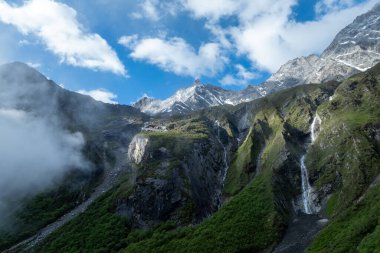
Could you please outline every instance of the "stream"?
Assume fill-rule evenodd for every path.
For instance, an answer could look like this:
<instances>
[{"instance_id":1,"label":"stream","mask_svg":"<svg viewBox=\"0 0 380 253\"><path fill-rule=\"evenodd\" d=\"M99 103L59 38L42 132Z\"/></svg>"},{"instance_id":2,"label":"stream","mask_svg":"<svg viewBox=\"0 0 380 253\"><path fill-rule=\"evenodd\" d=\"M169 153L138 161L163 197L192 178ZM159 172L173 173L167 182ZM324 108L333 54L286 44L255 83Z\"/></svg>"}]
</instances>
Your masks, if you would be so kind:
<instances>
[{"instance_id":1,"label":"stream","mask_svg":"<svg viewBox=\"0 0 380 253\"><path fill-rule=\"evenodd\" d=\"M288 225L288 227L282 240L271 252L274 253L302 253L307 252L307 249L317 234L329 221L316 213L318 213L318 206L313 203L312 196L312 188L309 181L308 171L305 164L305 160L308 148L313 144L317 137L321 124L321 120L318 114L316 114L310 127L311 142L307 144L305 154L300 159L301 185L302 192L301 196L302 203L300 203L301 210Z\"/></svg>"}]
</instances>

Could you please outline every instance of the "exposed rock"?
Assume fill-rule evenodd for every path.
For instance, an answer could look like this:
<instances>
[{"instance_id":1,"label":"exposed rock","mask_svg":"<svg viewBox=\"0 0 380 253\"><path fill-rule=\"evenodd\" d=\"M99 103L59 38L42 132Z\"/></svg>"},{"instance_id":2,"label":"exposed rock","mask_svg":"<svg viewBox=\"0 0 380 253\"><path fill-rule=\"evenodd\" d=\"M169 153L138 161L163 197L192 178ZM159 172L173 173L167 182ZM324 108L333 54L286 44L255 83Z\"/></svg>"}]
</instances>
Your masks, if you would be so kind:
<instances>
[{"instance_id":1,"label":"exposed rock","mask_svg":"<svg viewBox=\"0 0 380 253\"><path fill-rule=\"evenodd\" d=\"M129 158L135 163L138 164L140 163L144 155L146 146L148 144L149 138L145 136L141 135L136 135L132 140L130 144L129 143L128 154Z\"/></svg>"}]
</instances>

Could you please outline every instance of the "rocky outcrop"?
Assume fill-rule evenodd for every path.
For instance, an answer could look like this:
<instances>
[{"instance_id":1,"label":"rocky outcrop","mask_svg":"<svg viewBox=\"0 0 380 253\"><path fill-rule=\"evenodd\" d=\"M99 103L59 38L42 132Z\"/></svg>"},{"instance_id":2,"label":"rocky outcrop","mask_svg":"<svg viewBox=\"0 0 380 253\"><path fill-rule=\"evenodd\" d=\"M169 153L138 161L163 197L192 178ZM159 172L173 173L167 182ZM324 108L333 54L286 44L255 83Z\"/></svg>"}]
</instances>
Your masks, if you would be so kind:
<instances>
[{"instance_id":1,"label":"rocky outcrop","mask_svg":"<svg viewBox=\"0 0 380 253\"><path fill-rule=\"evenodd\" d=\"M146 146L147 146L149 139L148 137L141 135L137 135L135 136L134 136L130 144L129 145L128 152L128 156L131 160L133 162L137 164L139 164L141 161L144 155Z\"/></svg>"},{"instance_id":2,"label":"rocky outcrop","mask_svg":"<svg viewBox=\"0 0 380 253\"><path fill-rule=\"evenodd\" d=\"M148 133L136 135L130 144L128 153L131 159L138 167L135 185L132 193L128 198L119 200L116 212L120 215L127 217L133 227L149 228L163 221L171 220L179 224L197 223L217 210L221 202L220 192L223 185L223 178L225 173L228 151L223 145L224 130L219 126L218 132L212 126L209 138L201 138L196 135L183 137L177 128L162 132L153 131L152 136ZM150 122L151 128L159 127ZM168 124L162 121L162 125Z\"/></svg>"}]
</instances>

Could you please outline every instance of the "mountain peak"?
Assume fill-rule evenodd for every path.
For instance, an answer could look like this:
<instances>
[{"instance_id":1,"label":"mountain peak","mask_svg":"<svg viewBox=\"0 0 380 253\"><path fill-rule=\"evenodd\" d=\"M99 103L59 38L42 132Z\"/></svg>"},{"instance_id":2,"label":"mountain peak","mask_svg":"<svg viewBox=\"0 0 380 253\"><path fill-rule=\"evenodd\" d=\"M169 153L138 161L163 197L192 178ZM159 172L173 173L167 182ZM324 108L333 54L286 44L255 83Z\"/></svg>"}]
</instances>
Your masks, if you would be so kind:
<instances>
[{"instance_id":1,"label":"mountain peak","mask_svg":"<svg viewBox=\"0 0 380 253\"><path fill-rule=\"evenodd\" d=\"M347 26L338 33L332 42L324 51L320 57L316 55L310 55L306 57L299 57L289 61L285 64L264 83L263 87L272 90L276 90L297 85L308 83L320 83L332 80L340 81L354 74L367 70L380 62L380 38L378 32L380 29L380 18L378 14L380 10L380 3L378 3L368 12L357 17L351 24Z\"/></svg>"},{"instance_id":2,"label":"mountain peak","mask_svg":"<svg viewBox=\"0 0 380 253\"><path fill-rule=\"evenodd\" d=\"M147 99L134 105L142 111L150 114L165 113L185 113L209 107L227 104L233 105L253 100L267 95L268 94L285 88L308 83L320 83L332 80L340 81L354 74L364 71L373 66L380 61L380 41L378 32L380 29L380 18L378 14L380 10L380 2L371 10L364 14L357 17L353 22L338 33L332 42L320 56L313 54L296 58L287 62L263 84L258 86L249 86L245 89L241 91L229 91L222 88L211 85L203 85L199 79L194 80L191 86L178 90L174 95L165 100Z\"/></svg>"}]
</instances>

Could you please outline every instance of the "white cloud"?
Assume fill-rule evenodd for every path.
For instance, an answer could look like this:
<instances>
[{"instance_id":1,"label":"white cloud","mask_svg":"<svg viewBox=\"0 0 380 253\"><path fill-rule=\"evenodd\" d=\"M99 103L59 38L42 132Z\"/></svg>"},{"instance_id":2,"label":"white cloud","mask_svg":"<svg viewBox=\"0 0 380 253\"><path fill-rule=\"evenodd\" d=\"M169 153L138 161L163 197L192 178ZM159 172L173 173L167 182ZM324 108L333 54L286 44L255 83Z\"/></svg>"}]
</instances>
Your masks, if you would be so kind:
<instances>
[{"instance_id":1,"label":"white cloud","mask_svg":"<svg viewBox=\"0 0 380 253\"><path fill-rule=\"evenodd\" d=\"M0 106L0 137L1 141L0 150L0 225L4 222L10 222L5 217L15 212L15 203L26 196L32 196L55 185L71 168L79 168L86 169L88 164L84 159L81 153L84 143L84 139L81 133L72 134L60 128L59 124L47 119L34 116L33 113L14 109L4 108Z\"/></svg>"},{"instance_id":2,"label":"white cloud","mask_svg":"<svg viewBox=\"0 0 380 253\"><path fill-rule=\"evenodd\" d=\"M140 10L131 14L131 17L137 19L141 19L145 18L152 21L157 21L160 19L159 10L158 11L159 5L158 7L159 3L157 0L145 0L144 2L139 5Z\"/></svg>"},{"instance_id":3,"label":"white cloud","mask_svg":"<svg viewBox=\"0 0 380 253\"><path fill-rule=\"evenodd\" d=\"M150 0L146 0L138 5L139 9L139 10L130 14L131 17L137 19L147 19L151 21L157 21L167 14L172 15L170 16L175 16L181 8L181 6L177 0L173 1L166 1Z\"/></svg>"},{"instance_id":4,"label":"white cloud","mask_svg":"<svg viewBox=\"0 0 380 253\"><path fill-rule=\"evenodd\" d=\"M350 7L354 5L354 1L352 0L321 0L315 4L315 12L318 14L324 14L332 11L336 11L341 9Z\"/></svg>"},{"instance_id":5,"label":"white cloud","mask_svg":"<svg viewBox=\"0 0 380 253\"><path fill-rule=\"evenodd\" d=\"M104 71L110 71L116 74L126 75L126 70L114 51L102 37L95 33L88 33L76 19L76 11L70 7L64 4L50 0L35 0L25 1L24 5L18 6L14 5L10 5L3 0L0 0L0 20L5 23L15 26L20 32L26 35L31 34L37 36L46 46L48 50L60 57L61 62L75 66Z\"/></svg>"},{"instance_id":6,"label":"white cloud","mask_svg":"<svg viewBox=\"0 0 380 253\"><path fill-rule=\"evenodd\" d=\"M103 89L96 89L94 90L78 90L77 93L90 96L94 99L98 101L100 101L104 103L115 104L117 104L117 101L113 100L117 98L117 95L107 90Z\"/></svg>"},{"instance_id":7,"label":"white cloud","mask_svg":"<svg viewBox=\"0 0 380 253\"><path fill-rule=\"evenodd\" d=\"M160 38L147 38L139 40L135 45L129 46L132 51L130 55L133 59L140 60L156 65L166 71L174 73L178 75L191 76L196 78L202 76L213 76L217 73L222 70L226 62L227 61L223 55L219 44L215 43L208 43L201 45L197 52L184 40L181 38L176 37L165 40Z\"/></svg>"},{"instance_id":8,"label":"white cloud","mask_svg":"<svg viewBox=\"0 0 380 253\"><path fill-rule=\"evenodd\" d=\"M160 19L157 8L158 1L156 0L145 0L141 5L142 10L145 17L153 21L157 21Z\"/></svg>"},{"instance_id":9,"label":"white cloud","mask_svg":"<svg viewBox=\"0 0 380 253\"><path fill-rule=\"evenodd\" d=\"M257 73L249 71L245 67L240 64L234 65L237 72L235 76L229 74L226 75L218 82L224 86L244 86L248 85L250 81L260 76Z\"/></svg>"},{"instance_id":10,"label":"white cloud","mask_svg":"<svg viewBox=\"0 0 380 253\"><path fill-rule=\"evenodd\" d=\"M224 47L234 47L237 53L248 58L254 67L274 73L283 64L293 58L314 53L320 53L333 39L336 34L357 16L371 8L377 1L369 0L362 4L353 5L351 0L322 0L316 4L315 8L318 16L317 20L309 22L297 22L292 19L292 7L298 3L294 0L285 0L281 1L273 0L262 1L258 0L212 0L208 1L196 0L183 0L183 6L196 18L206 18L206 26L221 42ZM239 24L221 29L219 22L222 17L236 17ZM237 81L231 76L227 76L225 81Z\"/></svg>"},{"instance_id":11,"label":"white cloud","mask_svg":"<svg viewBox=\"0 0 380 253\"><path fill-rule=\"evenodd\" d=\"M127 36L123 36L119 38L118 43L128 48L133 47L137 44L138 40L138 35L134 34L134 35Z\"/></svg>"},{"instance_id":12,"label":"white cloud","mask_svg":"<svg viewBox=\"0 0 380 253\"><path fill-rule=\"evenodd\" d=\"M186 9L192 12L193 15L197 18L201 18L205 17L214 21L216 21L223 16L227 16L231 15L240 9L239 7L246 1L223 0L225 1L215 0L210 0L206 1L202 0L183 0L183 4Z\"/></svg>"},{"instance_id":13,"label":"white cloud","mask_svg":"<svg viewBox=\"0 0 380 253\"><path fill-rule=\"evenodd\" d=\"M41 64L39 63L31 62L27 62L26 64L33 68L37 68L41 67Z\"/></svg>"}]
</instances>

